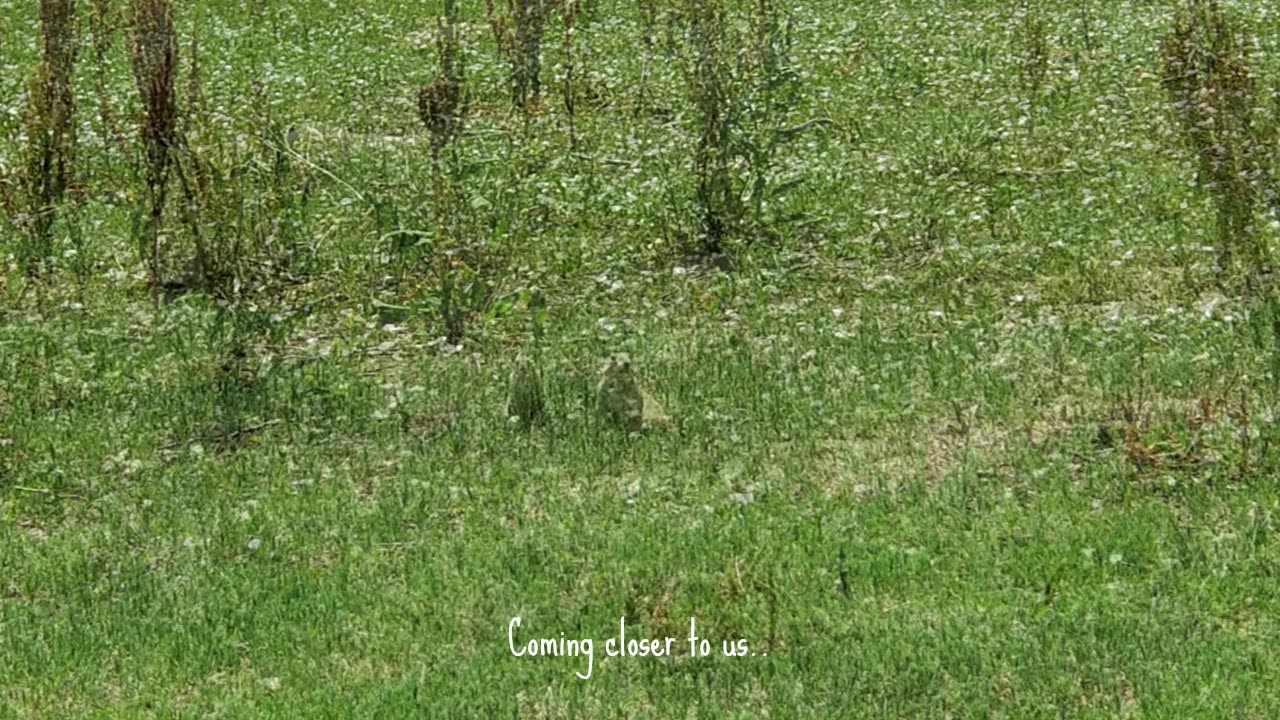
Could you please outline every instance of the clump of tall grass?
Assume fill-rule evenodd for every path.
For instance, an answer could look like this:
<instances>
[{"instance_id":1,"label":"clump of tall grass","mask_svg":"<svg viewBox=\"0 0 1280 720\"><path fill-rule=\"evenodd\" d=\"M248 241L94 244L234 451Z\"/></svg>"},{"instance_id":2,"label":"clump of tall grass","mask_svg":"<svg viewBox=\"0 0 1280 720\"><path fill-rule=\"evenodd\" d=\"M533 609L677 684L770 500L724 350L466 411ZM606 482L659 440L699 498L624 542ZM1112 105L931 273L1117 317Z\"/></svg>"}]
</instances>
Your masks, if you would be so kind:
<instances>
[{"instance_id":1,"label":"clump of tall grass","mask_svg":"<svg viewBox=\"0 0 1280 720\"><path fill-rule=\"evenodd\" d=\"M1221 272L1234 275L1239 253L1246 255L1251 283L1269 269L1269 253L1258 231L1260 183L1271 175L1277 156L1275 124L1258 111L1264 107L1249 61L1249 45L1240 23L1227 13L1218 0L1187 0L1163 44L1163 84L1175 108L1178 122L1186 142L1198 159L1199 184L1211 194L1217 211L1218 261Z\"/></svg>"},{"instance_id":2,"label":"clump of tall grass","mask_svg":"<svg viewBox=\"0 0 1280 720\"><path fill-rule=\"evenodd\" d=\"M29 275L40 275L50 266L54 250L53 230L55 221L66 201L73 179L76 144L75 100L73 78L79 47L75 0L40 0L40 60L29 81L24 111L25 163L19 179L16 199L8 203L17 209L15 216L23 240L20 244L19 260Z\"/></svg>"},{"instance_id":3,"label":"clump of tall grass","mask_svg":"<svg viewBox=\"0 0 1280 720\"><path fill-rule=\"evenodd\" d=\"M485 0L489 23L499 50L509 66L509 79L513 108L524 113L530 112L541 95L541 68L542 46L547 20L553 9L555 0L506 0L505 12L501 11L494 0Z\"/></svg>"}]
</instances>

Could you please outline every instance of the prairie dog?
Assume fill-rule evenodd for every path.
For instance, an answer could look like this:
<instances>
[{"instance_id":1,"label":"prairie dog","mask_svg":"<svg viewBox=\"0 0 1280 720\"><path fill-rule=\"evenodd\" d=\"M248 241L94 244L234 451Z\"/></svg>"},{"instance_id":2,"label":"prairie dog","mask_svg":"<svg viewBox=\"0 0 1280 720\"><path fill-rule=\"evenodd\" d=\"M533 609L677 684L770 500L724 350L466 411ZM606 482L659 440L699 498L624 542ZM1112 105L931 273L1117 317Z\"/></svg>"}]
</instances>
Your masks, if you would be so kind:
<instances>
[{"instance_id":1,"label":"prairie dog","mask_svg":"<svg viewBox=\"0 0 1280 720\"><path fill-rule=\"evenodd\" d=\"M597 387L598 413L604 422L635 432L651 426L667 427L669 420L660 405L641 388L636 378L631 360L625 353L615 353L608 358L601 370L601 378Z\"/></svg>"}]
</instances>

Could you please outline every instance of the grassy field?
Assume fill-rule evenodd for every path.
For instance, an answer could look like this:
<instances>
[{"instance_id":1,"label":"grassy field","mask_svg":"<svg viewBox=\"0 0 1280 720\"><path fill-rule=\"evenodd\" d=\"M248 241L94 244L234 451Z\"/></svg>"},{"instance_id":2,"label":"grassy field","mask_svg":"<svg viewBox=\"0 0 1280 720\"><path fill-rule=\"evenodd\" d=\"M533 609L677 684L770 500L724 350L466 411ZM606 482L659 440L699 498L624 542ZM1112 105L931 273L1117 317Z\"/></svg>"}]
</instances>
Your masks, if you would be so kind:
<instances>
[{"instance_id":1,"label":"grassy field","mask_svg":"<svg viewBox=\"0 0 1280 720\"><path fill-rule=\"evenodd\" d=\"M50 231L50 260L31 273L20 213L8 213L0 243L0 718L735 717L1271 718L1280 713L1272 683L1280 669L1280 456L1273 328L1257 290L1219 271L1222 216L1163 84L1162 52L1179 4L1147 1L845 0L777 4L790 21L784 102L745 110L734 130L763 155L727 167L744 200L739 224L711 249L699 216L700 78L684 22L656 3L586 0L567 44L558 10L547 22L540 97L513 111L508 69L479 1L461 4L466 123L436 163L417 97L440 71L438 3L403 0L176 3L182 129L214 181L192 202L173 179L160 230L162 277L152 277L138 239L148 191L125 3L81 1L74 178ZM39 59L39 2L0 0L0 169L12 197L27 159L27 82ZM664 404L672 426L633 434L596 415L599 367L611 353L627 352L645 389ZM1275 7L1260 0L1229 3L1252 42L1258 87L1280 87ZM507 417L508 378L521 355L541 368L548 420L527 430ZM585 657L515 657L507 632L517 616L516 645L543 638L593 639L592 677ZM729 3L726 73L745 66L753 3ZM608 657L623 616L629 638L674 638L671 657ZM191 272L195 232L221 249L226 274L201 283ZM1260 202L1252 229L1268 258L1280 232L1274 209ZM711 654L690 653L690 618ZM721 642L742 639L749 650L726 658Z\"/></svg>"}]
</instances>

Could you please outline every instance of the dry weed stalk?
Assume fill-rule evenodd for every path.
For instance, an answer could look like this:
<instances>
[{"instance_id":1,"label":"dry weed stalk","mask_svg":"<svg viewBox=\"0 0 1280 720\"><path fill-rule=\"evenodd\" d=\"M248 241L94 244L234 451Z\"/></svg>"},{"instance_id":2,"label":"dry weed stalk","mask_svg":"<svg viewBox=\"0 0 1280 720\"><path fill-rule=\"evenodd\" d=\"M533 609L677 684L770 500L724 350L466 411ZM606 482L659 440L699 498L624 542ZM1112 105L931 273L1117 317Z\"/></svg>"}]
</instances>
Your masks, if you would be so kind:
<instances>
[{"instance_id":1,"label":"dry weed stalk","mask_svg":"<svg viewBox=\"0 0 1280 720\"><path fill-rule=\"evenodd\" d=\"M213 181L220 174L217 165L199 148L192 146L188 139L199 131L194 125L199 119L201 92L198 37L191 38L186 105L178 120L183 128L175 133L170 161L182 193L181 218L191 234L194 248L194 276L208 290L218 290L225 279L235 277L235 264L240 257L241 233L233 232L229 243L224 241L225 232L235 224L231 222L215 222L225 192L219 192L226 184Z\"/></svg>"},{"instance_id":2,"label":"dry weed stalk","mask_svg":"<svg viewBox=\"0 0 1280 720\"><path fill-rule=\"evenodd\" d=\"M419 90L418 107L420 118L428 130L433 159L438 162L446 149L459 138L462 130L464 105L463 90L463 72L460 45L460 33L454 0L446 0L444 14L438 21L436 42L440 65L440 71L432 82Z\"/></svg>"},{"instance_id":3,"label":"dry weed stalk","mask_svg":"<svg viewBox=\"0 0 1280 720\"><path fill-rule=\"evenodd\" d=\"M76 141L74 90L72 83L79 46L75 14L75 0L40 0L41 59L29 82L24 123L26 146L26 163L21 184L22 195L20 221L28 238L21 257L28 273L39 274L49 264L53 250L53 223L71 185Z\"/></svg>"},{"instance_id":4,"label":"dry weed stalk","mask_svg":"<svg viewBox=\"0 0 1280 720\"><path fill-rule=\"evenodd\" d=\"M119 28L119 18L113 0L92 0L88 23L91 39L91 47L95 69L94 76L94 92L98 106L99 117L107 147L115 147L123 157L128 157L128 148L124 132L119 127L108 87L107 73L109 65L109 55Z\"/></svg>"},{"instance_id":5,"label":"dry weed stalk","mask_svg":"<svg viewBox=\"0 0 1280 720\"><path fill-rule=\"evenodd\" d=\"M745 232L775 238L766 220L767 202L800 182L776 183L777 157L783 146L810 128L830 123L826 120L814 120L792 127L785 126L799 100L800 83L792 64L792 25L771 0L755 0L746 33L734 32L725 0L681 0L674 17L684 25L691 52L685 70L687 90L696 110L697 143L694 160L696 205L699 215L699 252L714 255L722 252L725 239Z\"/></svg>"},{"instance_id":6,"label":"dry weed stalk","mask_svg":"<svg viewBox=\"0 0 1280 720\"><path fill-rule=\"evenodd\" d=\"M460 21L454 0L446 0L443 16L439 19L437 31L437 49L441 69L432 82L419 90L418 107L420 118L428 132L432 158L432 172L437 242L458 234L460 219L459 145L467 110L460 40Z\"/></svg>"},{"instance_id":7,"label":"dry weed stalk","mask_svg":"<svg viewBox=\"0 0 1280 720\"><path fill-rule=\"evenodd\" d=\"M693 68L688 74L689 90L697 111L699 135L695 155L696 199L700 215L701 250L709 254L719 253L732 224L741 214L740 199L734 190L730 167L733 154L732 135L739 111L732 64L732 44L727 34L728 16L723 0L685 0L682 6L693 51Z\"/></svg>"},{"instance_id":8,"label":"dry weed stalk","mask_svg":"<svg viewBox=\"0 0 1280 720\"><path fill-rule=\"evenodd\" d=\"M637 115L644 113L647 109L647 99L648 86L652 63L654 58L654 38L658 28L659 13L658 0L636 0L637 9L639 14L641 23L643 52L641 74L637 89L636 111Z\"/></svg>"},{"instance_id":9,"label":"dry weed stalk","mask_svg":"<svg viewBox=\"0 0 1280 720\"><path fill-rule=\"evenodd\" d=\"M1260 195L1259 184L1275 164L1275 128L1257 120L1260 104L1256 84L1249 67L1248 47L1241 28L1224 10L1218 0L1188 0L1163 46L1164 86L1176 108L1180 126L1199 163L1200 183L1210 191L1216 204L1219 241L1219 267L1230 273L1237 249L1248 253L1254 277L1262 273L1268 265L1264 245L1258 236L1256 217Z\"/></svg>"},{"instance_id":10,"label":"dry weed stalk","mask_svg":"<svg viewBox=\"0 0 1280 720\"><path fill-rule=\"evenodd\" d=\"M186 290L193 286L232 302L246 289L259 289L276 277L275 273L293 261L309 203L310 186L305 173L300 173L293 163L291 131L274 123L269 116L252 116L259 133L246 141L224 135L205 111L199 37L193 34L189 44L185 93L170 162L182 198L176 209L183 226L191 239L193 255L187 277L167 284L169 289Z\"/></svg>"},{"instance_id":11,"label":"dry weed stalk","mask_svg":"<svg viewBox=\"0 0 1280 720\"><path fill-rule=\"evenodd\" d=\"M574 37L577 18L581 8L581 0L560 0L560 6L563 32L562 49L565 70L562 88L563 100L567 118L571 151L577 152L578 142L576 115L576 46Z\"/></svg>"},{"instance_id":12,"label":"dry weed stalk","mask_svg":"<svg viewBox=\"0 0 1280 720\"><path fill-rule=\"evenodd\" d=\"M793 40L791 19L783 16L772 0L758 0L751 18L749 50L740 60L743 90L747 97L743 112L744 136L740 143L749 171L750 180L745 192L744 202L750 202L754 222L760 231L765 227L765 200L780 194L781 190L773 183L778 153L786 143L823 121L813 121L793 127L786 127L790 115L799 102L800 82L793 64Z\"/></svg>"},{"instance_id":13,"label":"dry weed stalk","mask_svg":"<svg viewBox=\"0 0 1280 720\"><path fill-rule=\"evenodd\" d=\"M157 291L161 285L160 248L161 230L174 151L178 141L178 109L176 99L176 79L178 67L178 41L174 27L172 0L132 0L131 17L130 59L143 110L140 126L140 136L143 147L143 176L147 189L147 214L144 228L139 234L139 251L148 264L153 291Z\"/></svg>"},{"instance_id":14,"label":"dry weed stalk","mask_svg":"<svg viewBox=\"0 0 1280 720\"><path fill-rule=\"evenodd\" d=\"M1020 27L1021 55L1019 65L1019 79L1023 90L1033 102L1044 87L1050 67L1050 49L1047 25L1042 16L1024 4L1023 11L1023 19Z\"/></svg>"},{"instance_id":15,"label":"dry weed stalk","mask_svg":"<svg viewBox=\"0 0 1280 720\"><path fill-rule=\"evenodd\" d=\"M506 14L499 11L494 0L485 0L489 22L499 49L509 64L513 107L527 114L541 94L541 48L547 19L556 0L507 0Z\"/></svg>"}]
</instances>

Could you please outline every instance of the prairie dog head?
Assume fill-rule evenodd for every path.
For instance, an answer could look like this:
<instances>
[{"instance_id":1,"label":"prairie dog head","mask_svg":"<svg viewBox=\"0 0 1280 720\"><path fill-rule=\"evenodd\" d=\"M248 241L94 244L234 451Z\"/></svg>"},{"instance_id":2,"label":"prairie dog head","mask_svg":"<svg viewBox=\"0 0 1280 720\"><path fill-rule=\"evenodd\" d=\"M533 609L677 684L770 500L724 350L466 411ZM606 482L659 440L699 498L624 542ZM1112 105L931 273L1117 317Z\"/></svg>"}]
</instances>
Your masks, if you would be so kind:
<instances>
[{"instance_id":1,"label":"prairie dog head","mask_svg":"<svg viewBox=\"0 0 1280 720\"><path fill-rule=\"evenodd\" d=\"M614 353L608 358L600 373L607 379L623 379L631 377L632 371L632 364L629 356L625 353Z\"/></svg>"}]
</instances>

